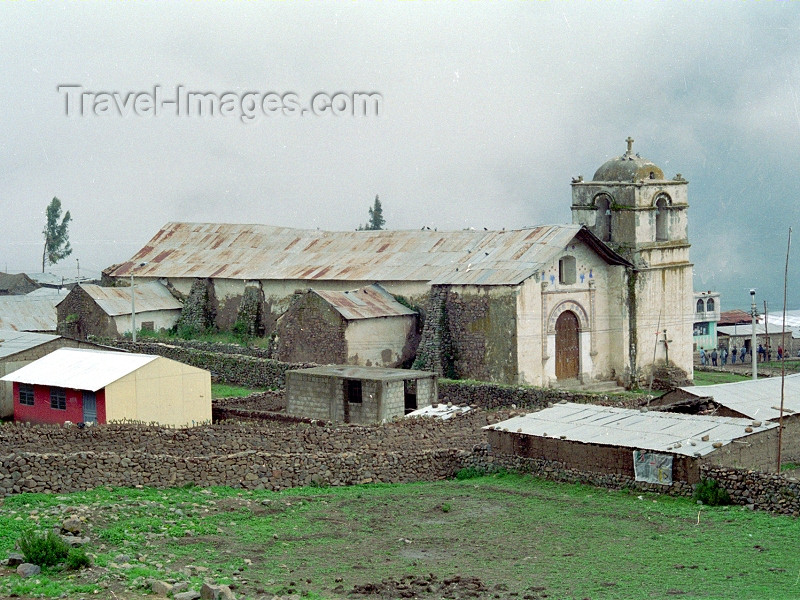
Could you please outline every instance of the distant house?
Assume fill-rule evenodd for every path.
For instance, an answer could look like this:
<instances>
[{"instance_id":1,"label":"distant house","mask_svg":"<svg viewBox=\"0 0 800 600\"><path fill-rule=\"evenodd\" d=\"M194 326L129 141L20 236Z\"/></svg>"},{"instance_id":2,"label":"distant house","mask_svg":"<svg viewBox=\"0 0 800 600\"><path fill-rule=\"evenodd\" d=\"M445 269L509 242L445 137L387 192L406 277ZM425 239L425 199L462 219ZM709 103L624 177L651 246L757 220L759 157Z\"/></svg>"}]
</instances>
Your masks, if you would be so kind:
<instances>
[{"instance_id":1,"label":"distant house","mask_svg":"<svg viewBox=\"0 0 800 600\"><path fill-rule=\"evenodd\" d=\"M57 333L56 306L64 297L54 290L49 294L39 294L39 289L27 295L20 295L0 296L0 329L46 333Z\"/></svg>"},{"instance_id":2,"label":"distant house","mask_svg":"<svg viewBox=\"0 0 800 600\"><path fill-rule=\"evenodd\" d=\"M306 369L286 371L287 413L293 416L361 424L380 423L430 405L436 401L438 394L436 373L411 370L333 365Z\"/></svg>"},{"instance_id":3,"label":"distant house","mask_svg":"<svg viewBox=\"0 0 800 600\"><path fill-rule=\"evenodd\" d=\"M344 292L311 289L299 295L277 322L277 359L289 362L327 364L346 364L367 366L398 367L413 360L419 342L418 313L398 301L378 283L360 289Z\"/></svg>"},{"instance_id":4,"label":"distant house","mask_svg":"<svg viewBox=\"0 0 800 600\"><path fill-rule=\"evenodd\" d=\"M777 348L783 344L791 351L792 345L792 331L787 328L784 336L780 326L757 323L755 327L756 333L756 349L760 344L766 349L771 349L773 361L777 359ZM730 348L744 346L749 354L752 340L753 327L751 323L746 325L740 325L718 326L717 331L719 345Z\"/></svg>"},{"instance_id":5,"label":"distant house","mask_svg":"<svg viewBox=\"0 0 800 600\"><path fill-rule=\"evenodd\" d=\"M103 351L62 348L0 379L14 383L14 415L16 421L39 423L89 422L104 423L115 421L143 422L178 427L190 427L211 421L210 372L159 356Z\"/></svg>"},{"instance_id":6,"label":"distant house","mask_svg":"<svg viewBox=\"0 0 800 600\"><path fill-rule=\"evenodd\" d=\"M765 471L775 471L777 452L777 424L763 421L757 425L749 419L678 414L571 403L560 403L541 411L513 418L485 427L492 452L497 455L558 462L564 468L610 476L622 476L632 480L668 485L679 480L693 485L700 480L700 465L708 464Z\"/></svg>"},{"instance_id":7,"label":"distant house","mask_svg":"<svg viewBox=\"0 0 800 600\"><path fill-rule=\"evenodd\" d=\"M84 339L89 335L101 337L118 337L131 332L131 318L132 304L130 287L103 287L91 284L78 284L60 302L57 307L59 330L70 337ZM137 330L157 331L173 327L180 316L182 303L173 296L165 286L154 281L135 285L134 304Z\"/></svg>"},{"instance_id":8,"label":"distant house","mask_svg":"<svg viewBox=\"0 0 800 600\"><path fill-rule=\"evenodd\" d=\"M701 348L707 349L712 348L717 348L718 344L717 333L717 324L720 319L720 312L721 308L720 299L720 293L708 291L706 292L694 292L694 304L695 310L693 328L693 345L695 352Z\"/></svg>"},{"instance_id":9,"label":"distant house","mask_svg":"<svg viewBox=\"0 0 800 600\"><path fill-rule=\"evenodd\" d=\"M38 288L40 286L27 275L23 273L16 274L0 273L0 296L11 295L24 295Z\"/></svg>"},{"instance_id":10,"label":"distant house","mask_svg":"<svg viewBox=\"0 0 800 600\"><path fill-rule=\"evenodd\" d=\"M781 390L782 385L784 400L782 450L782 461L800 461L800 374L785 376L783 383L780 377L772 377L706 386L692 386L676 388L651 402L651 406L663 408L668 411L695 414L702 411L725 417L745 418L775 423L780 420Z\"/></svg>"},{"instance_id":11,"label":"distant house","mask_svg":"<svg viewBox=\"0 0 800 600\"><path fill-rule=\"evenodd\" d=\"M59 348L65 347L82 348L99 348L95 344L70 339L54 335L24 332L9 330L0 330L0 377L7 375ZM0 418L7 418L13 416L14 410L14 394L13 383L9 381L0 381Z\"/></svg>"}]
</instances>

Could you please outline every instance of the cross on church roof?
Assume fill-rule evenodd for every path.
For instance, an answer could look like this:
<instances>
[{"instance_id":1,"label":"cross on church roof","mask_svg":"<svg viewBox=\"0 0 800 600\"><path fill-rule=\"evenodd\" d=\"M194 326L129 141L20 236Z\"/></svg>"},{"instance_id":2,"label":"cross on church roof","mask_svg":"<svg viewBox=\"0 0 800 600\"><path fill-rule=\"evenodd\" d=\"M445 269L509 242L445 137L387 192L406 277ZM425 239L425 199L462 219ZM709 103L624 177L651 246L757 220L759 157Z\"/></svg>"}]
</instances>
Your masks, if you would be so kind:
<instances>
[{"instance_id":1,"label":"cross on church roof","mask_svg":"<svg viewBox=\"0 0 800 600\"><path fill-rule=\"evenodd\" d=\"M634 141L633 137L627 136L629 137L625 140L627 144L627 154L631 154L632 152L632 145Z\"/></svg>"}]
</instances>

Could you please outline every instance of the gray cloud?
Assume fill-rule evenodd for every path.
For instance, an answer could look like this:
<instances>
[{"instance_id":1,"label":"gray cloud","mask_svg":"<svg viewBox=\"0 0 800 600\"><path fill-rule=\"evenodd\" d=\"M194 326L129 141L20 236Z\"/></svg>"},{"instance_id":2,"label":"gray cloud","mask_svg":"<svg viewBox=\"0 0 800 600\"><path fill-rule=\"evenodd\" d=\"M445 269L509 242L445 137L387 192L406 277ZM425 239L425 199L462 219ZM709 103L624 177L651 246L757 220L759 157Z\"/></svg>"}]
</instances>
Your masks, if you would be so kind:
<instances>
[{"instance_id":1,"label":"gray cloud","mask_svg":"<svg viewBox=\"0 0 800 600\"><path fill-rule=\"evenodd\" d=\"M570 176L589 176L607 159L622 152L628 134L636 139L635 149L661 166L670 177L680 171L690 182L692 255L697 289L714 288L723 293L723 308L747 305L752 285L775 307L781 301L786 232L800 217L795 192L800 153L800 15L785 3L400 3L396 4L196 3L161 5L142 3L107 4L4 3L0 10L5 25L0 36L5 55L1 89L0 196L7 217L0 222L0 268L34 271L39 263L44 207L55 194L73 214L73 256L53 269L71 272L78 257L83 268L99 269L129 257L168 220L260 222L287 226L350 230L366 220L368 204L380 193L390 228L512 227L569 221ZM66 117L56 85L75 82L95 91L140 91L157 84L218 92L291 91L306 99L318 91L379 91L386 111L380 118L265 118L246 124L231 118ZM790 286L790 306L800 306L800 290Z\"/></svg>"}]
</instances>

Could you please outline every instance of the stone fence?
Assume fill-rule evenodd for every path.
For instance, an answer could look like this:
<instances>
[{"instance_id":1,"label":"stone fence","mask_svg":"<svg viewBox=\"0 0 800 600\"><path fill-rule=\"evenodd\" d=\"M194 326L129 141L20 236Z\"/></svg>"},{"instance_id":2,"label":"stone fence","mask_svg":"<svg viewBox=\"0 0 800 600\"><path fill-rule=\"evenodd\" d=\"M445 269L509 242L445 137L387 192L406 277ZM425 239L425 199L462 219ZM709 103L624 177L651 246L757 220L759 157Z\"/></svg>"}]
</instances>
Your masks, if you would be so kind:
<instances>
[{"instance_id":1,"label":"stone fence","mask_svg":"<svg viewBox=\"0 0 800 600\"><path fill-rule=\"evenodd\" d=\"M492 454L480 427L510 417L513 411L474 411L448 420L412 419L371 426L265 421L256 423L231 421L184 430L138 425L108 425L83 428L46 425L7 425L0 427L0 445L6 453L0 456L0 497L23 492L65 493L103 486L149 486L162 488L193 484L201 486L224 485L238 488L275 490L308 485L345 485L376 482L436 481L453 477L460 469L470 467L487 471L505 469L555 481L589 484L610 489L624 489L690 497L694 488L685 482L676 482L671 486L637 482L629 475L596 473L567 468L560 462ZM702 477L716 479L729 493L735 504L786 515L800 516L800 481L775 474L702 466ZM42 448L59 449L42 453Z\"/></svg>"}]
</instances>

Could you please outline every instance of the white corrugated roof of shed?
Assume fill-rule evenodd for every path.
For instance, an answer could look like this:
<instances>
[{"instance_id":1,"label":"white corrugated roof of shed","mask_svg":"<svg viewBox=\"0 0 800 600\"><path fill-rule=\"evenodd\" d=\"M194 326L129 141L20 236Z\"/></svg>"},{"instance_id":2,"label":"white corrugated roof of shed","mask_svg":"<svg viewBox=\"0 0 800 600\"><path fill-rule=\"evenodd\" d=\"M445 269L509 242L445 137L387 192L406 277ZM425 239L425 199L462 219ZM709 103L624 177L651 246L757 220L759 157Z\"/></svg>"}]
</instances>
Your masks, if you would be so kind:
<instances>
[{"instance_id":1,"label":"white corrugated roof of shed","mask_svg":"<svg viewBox=\"0 0 800 600\"><path fill-rule=\"evenodd\" d=\"M778 419L780 415L781 377L769 377L760 379L705 386L689 386L678 388L697 397L712 397L716 403L754 419L767 420ZM784 417L800 412L800 373L786 376L784 384Z\"/></svg>"},{"instance_id":2,"label":"white corrugated roof of shed","mask_svg":"<svg viewBox=\"0 0 800 600\"><path fill-rule=\"evenodd\" d=\"M97 391L157 359L159 356L85 349L61 348L1 378L0 381L9 381L34 385L47 385L80 390Z\"/></svg>"},{"instance_id":3,"label":"white corrugated roof of shed","mask_svg":"<svg viewBox=\"0 0 800 600\"><path fill-rule=\"evenodd\" d=\"M45 343L58 339L60 336L56 335L17 331L10 329L0 329L0 358L5 358L36 347Z\"/></svg>"},{"instance_id":4,"label":"white corrugated roof of shed","mask_svg":"<svg viewBox=\"0 0 800 600\"><path fill-rule=\"evenodd\" d=\"M646 412L630 409L571 403L564 403L536 412L512 418L484 428L511 432L540 437L559 438L571 441L624 447L690 456L705 456L717 449L712 446L716 441L725 445L751 434L744 430L754 422L748 419L713 417L650 411ZM752 427L754 432L760 432L777 427L775 423L763 422L759 427ZM703 441L703 436L708 436L708 440Z\"/></svg>"}]
</instances>

